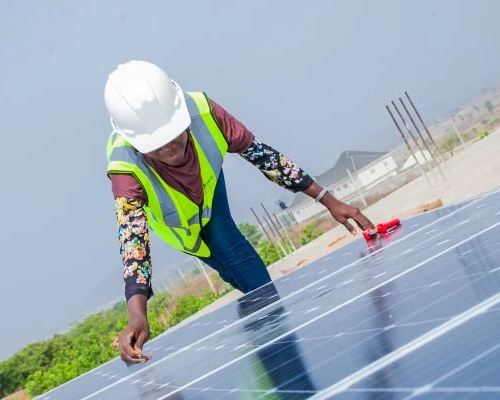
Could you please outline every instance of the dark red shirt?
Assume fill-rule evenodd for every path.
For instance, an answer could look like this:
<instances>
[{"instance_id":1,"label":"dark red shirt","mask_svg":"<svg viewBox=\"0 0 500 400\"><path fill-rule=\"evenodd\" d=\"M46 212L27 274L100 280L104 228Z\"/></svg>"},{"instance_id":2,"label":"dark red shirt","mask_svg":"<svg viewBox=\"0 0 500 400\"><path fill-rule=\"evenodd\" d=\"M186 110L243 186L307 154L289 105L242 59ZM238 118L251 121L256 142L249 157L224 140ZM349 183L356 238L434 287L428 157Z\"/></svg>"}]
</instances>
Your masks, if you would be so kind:
<instances>
[{"instance_id":1,"label":"dark red shirt","mask_svg":"<svg viewBox=\"0 0 500 400\"><path fill-rule=\"evenodd\" d=\"M162 178L166 182L174 189L183 194L198 205L202 203L203 195L200 167L196 151L191 137L188 142L183 162L179 165L173 166L154 160L147 156L144 157L146 161ZM214 101L209 99L212 109L213 114L228 142L228 152L233 153L239 153L247 149L252 143L254 136L244 125L223 108ZM146 201L146 195L142 187L139 183L132 175L124 174L111 174L112 192L115 197L125 197L142 201Z\"/></svg>"}]
</instances>

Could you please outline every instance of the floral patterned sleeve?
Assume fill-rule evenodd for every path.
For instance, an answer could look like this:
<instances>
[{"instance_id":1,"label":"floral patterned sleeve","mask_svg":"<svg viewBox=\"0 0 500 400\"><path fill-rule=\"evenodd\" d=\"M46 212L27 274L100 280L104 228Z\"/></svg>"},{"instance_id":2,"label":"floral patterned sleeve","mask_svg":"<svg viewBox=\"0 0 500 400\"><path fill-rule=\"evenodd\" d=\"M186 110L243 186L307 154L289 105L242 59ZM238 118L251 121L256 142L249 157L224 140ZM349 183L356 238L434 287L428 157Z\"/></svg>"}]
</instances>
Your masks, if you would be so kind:
<instances>
[{"instance_id":1,"label":"floral patterned sleeve","mask_svg":"<svg viewBox=\"0 0 500 400\"><path fill-rule=\"evenodd\" d=\"M303 191L309 187L313 182L313 178L304 171L295 163L279 152L268 145L261 142L254 137L253 143L247 149L240 153L243 158L259 168L266 177L273 182L293 192Z\"/></svg>"},{"instance_id":2,"label":"floral patterned sleeve","mask_svg":"<svg viewBox=\"0 0 500 400\"><path fill-rule=\"evenodd\" d=\"M144 209L144 203L140 201L124 197L115 197L115 209L117 218L118 232L118 237L120 244L120 253L123 259L124 271L124 285L125 295L127 302L134 294L143 294L149 299L153 294L151 285L152 271L152 267L150 254L149 235L146 215Z\"/></svg>"}]
</instances>

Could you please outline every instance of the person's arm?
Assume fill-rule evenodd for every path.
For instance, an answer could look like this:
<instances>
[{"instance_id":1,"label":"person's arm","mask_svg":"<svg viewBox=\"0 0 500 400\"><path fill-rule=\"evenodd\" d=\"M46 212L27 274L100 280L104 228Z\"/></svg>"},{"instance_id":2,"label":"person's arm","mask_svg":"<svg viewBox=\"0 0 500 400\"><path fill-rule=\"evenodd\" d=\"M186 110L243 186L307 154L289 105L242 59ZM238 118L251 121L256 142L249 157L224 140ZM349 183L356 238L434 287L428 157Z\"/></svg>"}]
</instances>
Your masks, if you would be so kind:
<instances>
[{"instance_id":1,"label":"person's arm","mask_svg":"<svg viewBox=\"0 0 500 400\"><path fill-rule=\"evenodd\" d=\"M120 334L120 353L122 360L129 362L143 362L148 360L150 356L142 357L142 346L149 338L150 332L147 317L147 301L153 294L151 283L152 268L150 252L149 235L143 201L131 199L126 197L119 196L114 198L118 229L118 236L120 244L120 253L123 259L124 273L124 286L129 318L128 326Z\"/></svg>"},{"instance_id":2,"label":"person's arm","mask_svg":"<svg viewBox=\"0 0 500 400\"><path fill-rule=\"evenodd\" d=\"M144 209L144 203L140 201L124 197L115 197L115 206L118 228L118 237L120 244L120 253L122 257L124 269L124 285L125 295L127 302L134 296L138 294L142 295L149 299L153 294L151 283L152 266L150 252L149 235L147 223L147 218Z\"/></svg>"},{"instance_id":3,"label":"person's arm","mask_svg":"<svg viewBox=\"0 0 500 400\"><path fill-rule=\"evenodd\" d=\"M315 199L324 189L314 182L313 178L300 168L298 164L268 145L259 141L243 124L212 99L210 99L212 112L228 143L228 152L237 153L254 165L263 173L265 177L292 192L302 192ZM328 192L322 196L321 202L330 212L334 219L345 226L352 234L356 234L355 229L349 224L348 219L352 218L361 229L374 228L373 224L356 208L350 206L336 199L331 193Z\"/></svg>"},{"instance_id":4,"label":"person's arm","mask_svg":"<svg viewBox=\"0 0 500 400\"><path fill-rule=\"evenodd\" d=\"M369 228L374 229L373 223L361 213L359 209L348 205L338 200L328 191L319 185L304 171L293 161L270 146L254 138L252 143L247 149L240 153L242 157L257 167L268 179L293 192L300 191L312 198L316 199L329 210L333 218L346 227L353 235L357 234L356 229L348 222L349 218L354 220L361 230Z\"/></svg>"},{"instance_id":5,"label":"person's arm","mask_svg":"<svg viewBox=\"0 0 500 400\"><path fill-rule=\"evenodd\" d=\"M261 142L247 129L245 125L220 105L212 99L209 99L213 116L216 120L228 144L228 152L238 154L248 161L259 168L266 178L294 192L304 190L313 183L313 179L287 158L269 146Z\"/></svg>"},{"instance_id":6,"label":"person's arm","mask_svg":"<svg viewBox=\"0 0 500 400\"><path fill-rule=\"evenodd\" d=\"M271 181L292 192L304 191L312 185L314 181L313 178L300 168L298 164L294 162L284 155L270 146L254 138L250 146L243 151L239 153L241 157L255 166L263 173L265 177Z\"/></svg>"},{"instance_id":7,"label":"person's arm","mask_svg":"<svg viewBox=\"0 0 500 400\"><path fill-rule=\"evenodd\" d=\"M305 190L303 192L312 198L319 199L318 201L328 209L333 218L343 225L352 235L356 235L357 233L356 229L347 220L352 219L362 231L369 228L371 229L375 229L374 225L359 209L342 202L334 197L333 194L314 182Z\"/></svg>"}]
</instances>

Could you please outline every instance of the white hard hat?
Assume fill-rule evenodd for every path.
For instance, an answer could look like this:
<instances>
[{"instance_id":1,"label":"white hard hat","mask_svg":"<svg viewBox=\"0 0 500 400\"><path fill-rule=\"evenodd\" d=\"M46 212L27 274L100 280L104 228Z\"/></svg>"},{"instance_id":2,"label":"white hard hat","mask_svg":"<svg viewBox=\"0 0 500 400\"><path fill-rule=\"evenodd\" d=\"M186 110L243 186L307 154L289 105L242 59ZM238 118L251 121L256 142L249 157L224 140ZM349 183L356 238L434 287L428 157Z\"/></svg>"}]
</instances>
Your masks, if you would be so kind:
<instances>
[{"instance_id":1,"label":"white hard hat","mask_svg":"<svg viewBox=\"0 0 500 400\"><path fill-rule=\"evenodd\" d=\"M185 101L183 92L179 85L175 82L159 67L149 62L133 60L118 66L109 76L105 88L104 99L114 130L140 152L145 153L155 150L173 140L189 127L191 120Z\"/></svg>"}]
</instances>

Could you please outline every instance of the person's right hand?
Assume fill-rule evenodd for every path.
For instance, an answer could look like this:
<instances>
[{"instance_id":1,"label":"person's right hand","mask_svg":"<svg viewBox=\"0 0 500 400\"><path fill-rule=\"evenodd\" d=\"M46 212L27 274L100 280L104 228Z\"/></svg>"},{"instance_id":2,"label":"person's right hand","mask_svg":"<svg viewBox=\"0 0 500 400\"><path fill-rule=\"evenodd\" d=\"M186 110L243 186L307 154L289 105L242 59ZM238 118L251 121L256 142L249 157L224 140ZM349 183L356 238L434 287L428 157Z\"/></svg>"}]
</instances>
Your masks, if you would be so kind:
<instances>
[{"instance_id":1,"label":"person's right hand","mask_svg":"<svg viewBox=\"0 0 500 400\"><path fill-rule=\"evenodd\" d=\"M128 306L129 316L129 323L122 331L119 336L119 350L121 359L126 362L133 363L143 363L151 359L151 356L143 356L142 351L143 346L150 336L149 324L147 318L147 300L145 296L139 295L135 295L129 299L127 306Z\"/></svg>"},{"instance_id":2,"label":"person's right hand","mask_svg":"<svg viewBox=\"0 0 500 400\"><path fill-rule=\"evenodd\" d=\"M143 363L151 359L151 356L142 356L142 348L145 342L149 339L150 333L148 322L147 321L140 323L129 324L121 331L119 338L119 344L120 356L123 361L133 363Z\"/></svg>"}]
</instances>

